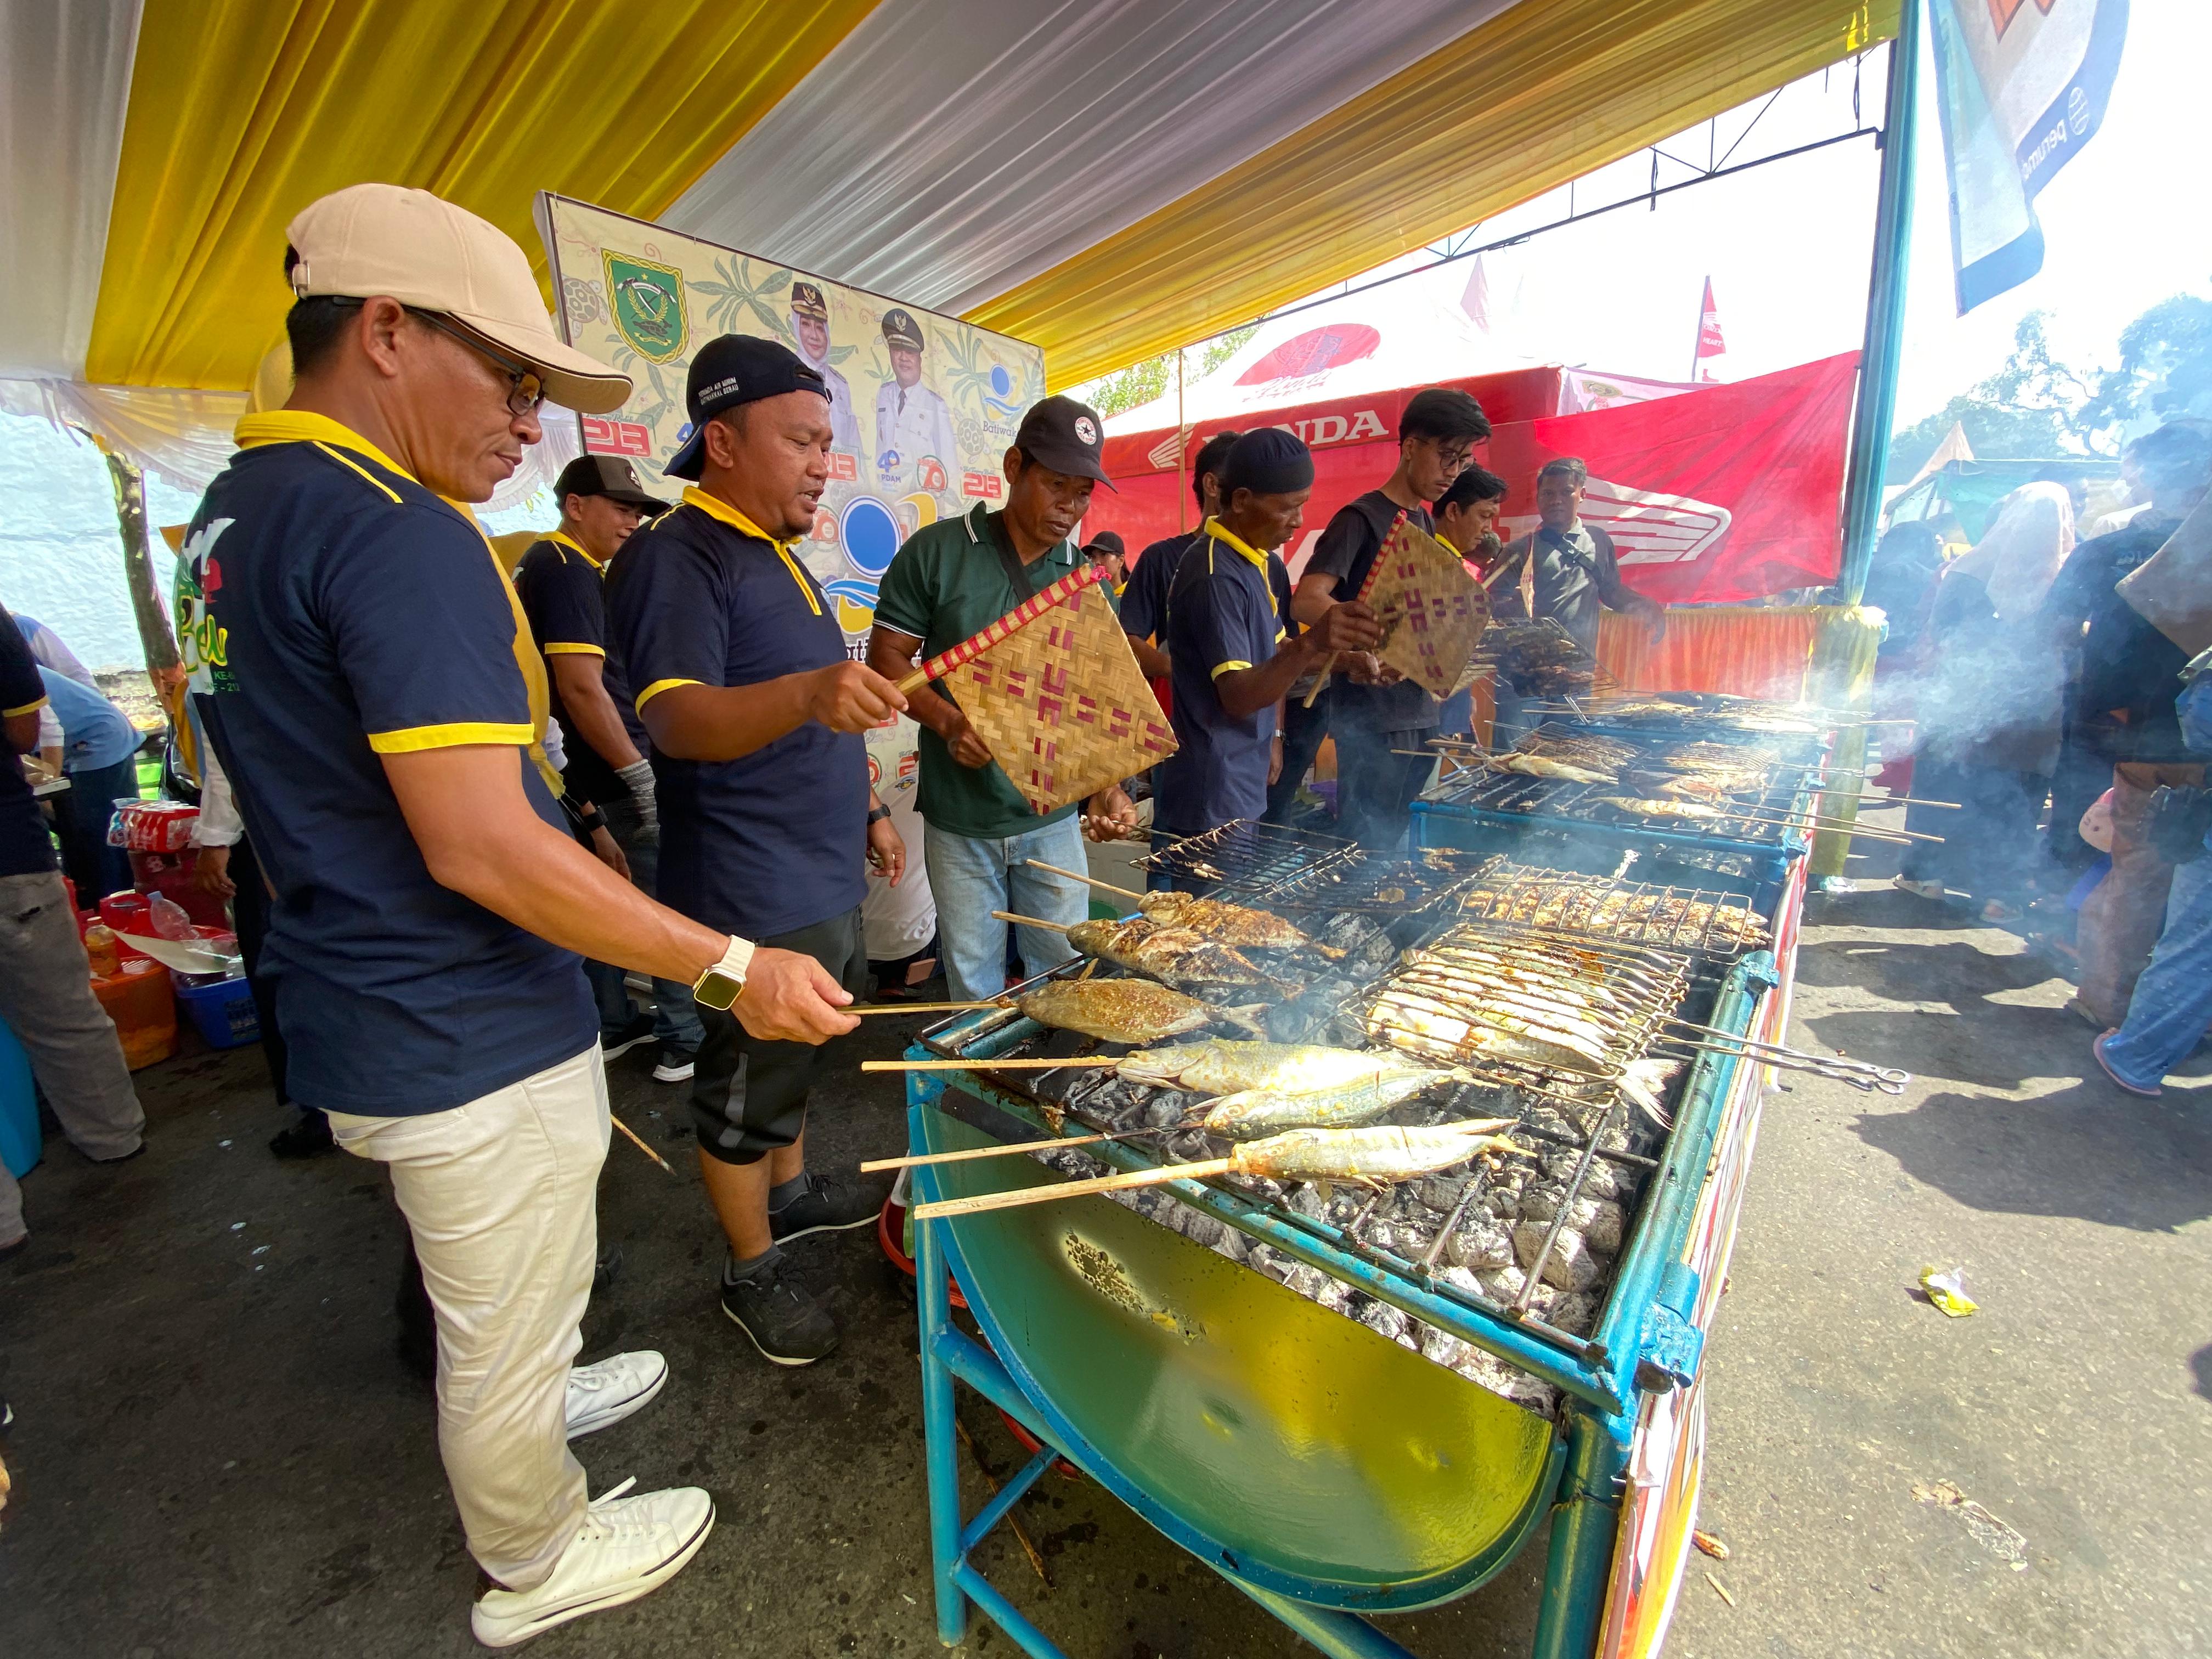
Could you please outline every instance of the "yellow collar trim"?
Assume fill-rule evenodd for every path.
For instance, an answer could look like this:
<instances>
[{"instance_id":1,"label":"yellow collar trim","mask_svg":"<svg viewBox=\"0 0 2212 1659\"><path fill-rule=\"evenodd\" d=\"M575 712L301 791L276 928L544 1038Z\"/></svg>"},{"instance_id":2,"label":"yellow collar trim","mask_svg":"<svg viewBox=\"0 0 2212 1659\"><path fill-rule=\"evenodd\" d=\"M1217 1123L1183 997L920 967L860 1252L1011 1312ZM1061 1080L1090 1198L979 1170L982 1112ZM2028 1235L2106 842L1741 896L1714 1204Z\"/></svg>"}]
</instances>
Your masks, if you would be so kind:
<instances>
[{"instance_id":1,"label":"yellow collar trim","mask_svg":"<svg viewBox=\"0 0 2212 1659\"><path fill-rule=\"evenodd\" d=\"M811 612L817 617L824 614L817 591L793 555L797 541L786 542L769 535L738 508L695 485L687 485L683 493L682 502L694 507L746 535L769 543L775 550L806 600Z\"/></svg>"},{"instance_id":2,"label":"yellow collar trim","mask_svg":"<svg viewBox=\"0 0 2212 1659\"><path fill-rule=\"evenodd\" d=\"M604 565L578 542L562 531L557 529L549 533L546 539L570 549L586 560L594 570L604 572Z\"/></svg>"},{"instance_id":3,"label":"yellow collar trim","mask_svg":"<svg viewBox=\"0 0 2212 1659\"><path fill-rule=\"evenodd\" d=\"M1208 518L1204 526L1206 532L1216 539L1224 543L1248 562L1264 574L1268 568L1268 556L1254 549L1224 527L1218 518Z\"/></svg>"},{"instance_id":4,"label":"yellow collar trim","mask_svg":"<svg viewBox=\"0 0 2212 1659\"><path fill-rule=\"evenodd\" d=\"M234 439L242 449L291 442L318 442L351 451L404 477L419 483L410 471L343 423L318 413L302 410L280 410L243 416L234 428Z\"/></svg>"},{"instance_id":5,"label":"yellow collar trim","mask_svg":"<svg viewBox=\"0 0 2212 1659\"><path fill-rule=\"evenodd\" d=\"M1453 542L1440 528L1433 532L1435 538L1452 552L1464 559L1468 555Z\"/></svg>"}]
</instances>

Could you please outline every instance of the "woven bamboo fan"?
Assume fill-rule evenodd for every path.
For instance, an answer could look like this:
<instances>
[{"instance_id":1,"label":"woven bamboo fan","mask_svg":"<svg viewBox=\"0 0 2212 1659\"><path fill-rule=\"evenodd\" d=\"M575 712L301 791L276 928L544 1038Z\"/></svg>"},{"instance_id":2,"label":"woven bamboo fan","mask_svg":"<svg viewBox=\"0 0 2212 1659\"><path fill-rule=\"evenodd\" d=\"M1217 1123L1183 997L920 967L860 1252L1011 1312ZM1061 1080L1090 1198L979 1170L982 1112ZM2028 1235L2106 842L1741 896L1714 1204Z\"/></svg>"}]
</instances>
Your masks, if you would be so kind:
<instances>
[{"instance_id":1,"label":"woven bamboo fan","mask_svg":"<svg viewBox=\"0 0 2212 1659\"><path fill-rule=\"evenodd\" d=\"M994 759L1035 810L1043 814L1151 767L1176 750L1173 731L1137 664L1105 592L1092 585L1073 594L1030 623L950 672L945 683Z\"/></svg>"},{"instance_id":2,"label":"woven bamboo fan","mask_svg":"<svg viewBox=\"0 0 2212 1659\"><path fill-rule=\"evenodd\" d=\"M1379 660L1394 666L1440 699L1450 696L1460 682L1489 621L1489 596L1455 553L1401 515L1379 550L1364 594L1385 631L1376 653Z\"/></svg>"}]
</instances>

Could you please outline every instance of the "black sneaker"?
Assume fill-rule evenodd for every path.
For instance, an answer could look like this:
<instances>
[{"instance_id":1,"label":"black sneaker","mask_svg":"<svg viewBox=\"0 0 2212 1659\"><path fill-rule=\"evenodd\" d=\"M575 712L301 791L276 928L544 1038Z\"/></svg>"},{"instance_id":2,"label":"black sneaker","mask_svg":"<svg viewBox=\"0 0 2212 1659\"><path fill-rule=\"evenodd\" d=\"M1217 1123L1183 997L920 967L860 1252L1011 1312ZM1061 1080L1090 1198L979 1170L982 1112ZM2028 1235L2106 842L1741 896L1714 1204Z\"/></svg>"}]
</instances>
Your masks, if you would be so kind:
<instances>
[{"instance_id":1,"label":"black sneaker","mask_svg":"<svg viewBox=\"0 0 2212 1659\"><path fill-rule=\"evenodd\" d=\"M696 1073L696 1050L664 1041L659 1047L657 1060L652 1074L655 1082L670 1084L690 1081Z\"/></svg>"},{"instance_id":2,"label":"black sneaker","mask_svg":"<svg viewBox=\"0 0 2212 1659\"><path fill-rule=\"evenodd\" d=\"M294 1122L280 1131L268 1142L272 1155L282 1160L307 1160L336 1150L336 1144L325 1112L311 1109L301 1112Z\"/></svg>"},{"instance_id":3,"label":"black sneaker","mask_svg":"<svg viewBox=\"0 0 2212 1659\"><path fill-rule=\"evenodd\" d=\"M806 1188L780 1209L771 1209L768 1217L772 1237L780 1244L820 1231L851 1230L873 1224L882 1209L882 1193L809 1171L801 1175Z\"/></svg>"},{"instance_id":4,"label":"black sneaker","mask_svg":"<svg viewBox=\"0 0 2212 1659\"><path fill-rule=\"evenodd\" d=\"M725 1314L743 1330L764 1358L779 1365L799 1366L817 1362L836 1348L840 1332L828 1313L794 1276L778 1251L768 1261L743 1277L733 1277L726 1260L722 1276L721 1299Z\"/></svg>"},{"instance_id":5,"label":"black sneaker","mask_svg":"<svg viewBox=\"0 0 2212 1659\"><path fill-rule=\"evenodd\" d=\"M629 1023L619 1030L611 1032L603 1029L600 1038L600 1048L604 1060L612 1060L654 1036L655 1018L652 1013L641 1012L634 1014Z\"/></svg>"}]
</instances>

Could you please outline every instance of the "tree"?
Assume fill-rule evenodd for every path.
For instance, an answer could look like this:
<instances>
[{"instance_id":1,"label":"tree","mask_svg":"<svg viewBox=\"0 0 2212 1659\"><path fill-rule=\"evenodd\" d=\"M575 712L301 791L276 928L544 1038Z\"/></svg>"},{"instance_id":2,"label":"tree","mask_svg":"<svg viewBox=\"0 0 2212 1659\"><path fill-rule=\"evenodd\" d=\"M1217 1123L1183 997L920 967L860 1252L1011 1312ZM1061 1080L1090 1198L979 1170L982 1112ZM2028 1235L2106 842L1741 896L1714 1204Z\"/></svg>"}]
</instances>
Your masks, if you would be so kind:
<instances>
[{"instance_id":1,"label":"tree","mask_svg":"<svg viewBox=\"0 0 2212 1659\"><path fill-rule=\"evenodd\" d=\"M2120 366L2101 376L2099 389L2083 410L2083 416L2114 428L2148 416L2168 420L2212 402L2212 300L2184 294L2158 303L2127 326L2119 335Z\"/></svg>"},{"instance_id":2,"label":"tree","mask_svg":"<svg viewBox=\"0 0 2212 1659\"><path fill-rule=\"evenodd\" d=\"M2034 311L2021 318L2008 358L1998 371L1923 420L1895 432L1890 447L1887 479L1894 484L1906 482L1917 471L1955 422L1962 426L1978 457L2042 459L2112 453L2118 447L2109 420L2092 412L2106 375L2098 371L2080 371L2051 356L2043 311Z\"/></svg>"},{"instance_id":3,"label":"tree","mask_svg":"<svg viewBox=\"0 0 2212 1659\"><path fill-rule=\"evenodd\" d=\"M1169 352L1139 362L1091 384L1086 399L1103 416L1109 417L1164 396L1174 387L1176 352ZM1187 356L1184 364L1186 384L1209 375L1256 333L1258 324L1251 324L1216 337L1194 355Z\"/></svg>"}]
</instances>

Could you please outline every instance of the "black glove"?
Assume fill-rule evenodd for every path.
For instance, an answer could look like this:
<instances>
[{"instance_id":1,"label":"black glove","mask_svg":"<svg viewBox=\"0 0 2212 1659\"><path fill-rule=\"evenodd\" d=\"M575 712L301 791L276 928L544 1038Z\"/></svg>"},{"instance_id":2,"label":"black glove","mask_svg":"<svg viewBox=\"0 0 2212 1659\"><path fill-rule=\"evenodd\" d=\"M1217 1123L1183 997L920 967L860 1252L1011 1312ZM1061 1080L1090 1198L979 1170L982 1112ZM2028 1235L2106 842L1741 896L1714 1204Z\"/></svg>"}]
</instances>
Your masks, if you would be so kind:
<instances>
[{"instance_id":1,"label":"black glove","mask_svg":"<svg viewBox=\"0 0 2212 1659\"><path fill-rule=\"evenodd\" d=\"M2205 854L2205 838L2212 830L2212 792L2195 787L2166 785L2156 788L2148 799L2144 818L2145 839L2164 860L2177 865L2192 862Z\"/></svg>"}]
</instances>

